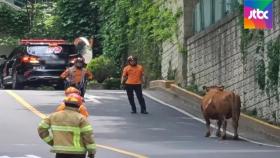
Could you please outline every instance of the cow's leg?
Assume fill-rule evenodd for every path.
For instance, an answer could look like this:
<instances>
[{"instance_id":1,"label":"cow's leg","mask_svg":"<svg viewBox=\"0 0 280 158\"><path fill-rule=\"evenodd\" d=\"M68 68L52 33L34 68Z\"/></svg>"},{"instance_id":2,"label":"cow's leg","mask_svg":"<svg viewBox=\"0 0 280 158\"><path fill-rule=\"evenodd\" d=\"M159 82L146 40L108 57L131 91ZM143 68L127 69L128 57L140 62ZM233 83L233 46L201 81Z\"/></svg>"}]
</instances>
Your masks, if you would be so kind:
<instances>
[{"instance_id":1,"label":"cow's leg","mask_svg":"<svg viewBox=\"0 0 280 158\"><path fill-rule=\"evenodd\" d=\"M236 140L238 139L238 122L240 117L240 113L241 101L239 96L237 95L235 98L235 106L233 107L232 116L232 125L234 130L234 134L233 139Z\"/></svg>"},{"instance_id":2,"label":"cow's leg","mask_svg":"<svg viewBox=\"0 0 280 158\"><path fill-rule=\"evenodd\" d=\"M205 117L206 125L207 131L205 135L205 137L209 137L210 135L210 119L207 117Z\"/></svg>"},{"instance_id":3,"label":"cow's leg","mask_svg":"<svg viewBox=\"0 0 280 158\"><path fill-rule=\"evenodd\" d=\"M226 117L223 117L222 122L223 128L222 137L220 138L225 139L226 139L226 134L227 122Z\"/></svg>"},{"instance_id":4,"label":"cow's leg","mask_svg":"<svg viewBox=\"0 0 280 158\"><path fill-rule=\"evenodd\" d=\"M237 140L238 138L237 127L238 129L238 121L234 120L232 120L233 130L234 128L234 134L233 139Z\"/></svg>"},{"instance_id":5,"label":"cow's leg","mask_svg":"<svg viewBox=\"0 0 280 158\"><path fill-rule=\"evenodd\" d=\"M239 95L235 95L234 101L235 101L232 108L233 109L232 112L232 125L234 130L234 134L233 139L237 140L238 138L238 122L240 117L240 113L241 103L240 97Z\"/></svg>"},{"instance_id":6,"label":"cow's leg","mask_svg":"<svg viewBox=\"0 0 280 158\"><path fill-rule=\"evenodd\" d=\"M220 129L222 124L222 120L219 119L217 122L218 130L217 128L216 135L218 137L222 136L221 135Z\"/></svg>"},{"instance_id":7,"label":"cow's leg","mask_svg":"<svg viewBox=\"0 0 280 158\"><path fill-rule=\"evenodd\" d=\"M233 139L236 140L238 139L238 124L239 118L237 117L233 117L232 120L232 125L234 130L234 134Z\"/></svg>"}]
</instances>

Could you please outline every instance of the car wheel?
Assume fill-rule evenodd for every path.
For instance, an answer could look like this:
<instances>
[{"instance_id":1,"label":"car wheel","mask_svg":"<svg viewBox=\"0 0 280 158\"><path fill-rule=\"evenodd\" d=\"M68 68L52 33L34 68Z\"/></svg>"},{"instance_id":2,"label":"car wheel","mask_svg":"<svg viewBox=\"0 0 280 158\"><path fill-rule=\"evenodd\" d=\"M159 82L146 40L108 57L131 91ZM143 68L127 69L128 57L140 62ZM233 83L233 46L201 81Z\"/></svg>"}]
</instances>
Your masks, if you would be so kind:
<instances>
[{"instance_id":1,"label":"car wheel","mask_svg":"<svg viewBox=\"0 0 280 158\"><path fill-rule=\"evenodd\" d=\"M11 85L3 85L3 88L6 89L11 89Z\"/></svg>"},{"instance_id":2,"label":"car wheel","mask_svg":"<svg viewBox=\"0 0 280 158\"><path fill-rule=\"evenodd\" d=\"M22 83L19 82L19 78L18 77L17 72L15 72L13 73L12 84L12 89L23 89L23 87L24 87Z\"/></svg>"}]
</instances>

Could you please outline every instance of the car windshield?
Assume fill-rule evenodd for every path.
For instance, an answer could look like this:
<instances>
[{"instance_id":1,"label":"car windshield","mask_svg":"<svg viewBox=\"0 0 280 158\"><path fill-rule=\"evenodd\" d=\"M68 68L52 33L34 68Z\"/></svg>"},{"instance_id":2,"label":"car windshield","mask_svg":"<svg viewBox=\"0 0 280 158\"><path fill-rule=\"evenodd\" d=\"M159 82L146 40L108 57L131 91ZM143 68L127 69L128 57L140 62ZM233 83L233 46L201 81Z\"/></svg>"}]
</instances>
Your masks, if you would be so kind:
<instances>
[{"instance_id":1,"label":"car windshield","mask_svg":"<svg viewBox=\"0 0 280 158\"><path fill-rule=\"evenodd\" d=\"M31 55L40 56L47 56L55 54L58 55L70 55L75 54L77 53L76 49L74 45L63 45L53 46L43 45L37 46L39 45L35 45L27 47L27 53Z\"/></svg>"}]
</instances>

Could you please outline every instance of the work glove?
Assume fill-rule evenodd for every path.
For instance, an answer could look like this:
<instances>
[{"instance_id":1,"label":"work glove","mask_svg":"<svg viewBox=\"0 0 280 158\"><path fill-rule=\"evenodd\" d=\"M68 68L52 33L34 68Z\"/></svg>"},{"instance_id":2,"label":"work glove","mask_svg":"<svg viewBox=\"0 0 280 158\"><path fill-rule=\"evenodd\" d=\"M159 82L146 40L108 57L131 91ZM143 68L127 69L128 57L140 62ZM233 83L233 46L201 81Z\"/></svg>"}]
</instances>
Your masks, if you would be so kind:
<instances>
[{"instance_id":1,"label":"work glove","mask_svg":"<svg viewBox=\"0 0 280 158\"><path fill-rule=\"evenodd\" d=\"M126 89L126 85L125 84L121 84L120 86L120 90L121 89L125 90Z\"/></svg>"},{"instance_id":2,"label":"work glove","mask_svg":"<svg viewBox=\"0 0 280 158\"><path fill-rule=\"evenodd\" d=\"M95 154L88 154L88 158L95 158Z\"/></svg>"}]
</instances>

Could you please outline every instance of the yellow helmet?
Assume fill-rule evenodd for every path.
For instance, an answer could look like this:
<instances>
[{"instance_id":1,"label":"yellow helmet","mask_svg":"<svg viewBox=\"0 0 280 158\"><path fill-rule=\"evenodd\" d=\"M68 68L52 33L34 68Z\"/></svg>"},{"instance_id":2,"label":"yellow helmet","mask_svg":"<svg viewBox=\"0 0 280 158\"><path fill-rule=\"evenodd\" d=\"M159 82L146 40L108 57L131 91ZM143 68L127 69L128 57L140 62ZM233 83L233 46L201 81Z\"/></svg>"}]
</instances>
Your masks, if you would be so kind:
<instances>
[{"instance_id":1,"label":"yellow helmet","mask_svg":"<svg viewBox=\"0 0 280 158\"><path fill-rule=\"evenodd\" d=\"M79 94L80 95L81 94L80 90L76 89L78 88L73 87L69 87L65 90L65 94L66 96L73 93L75 94Z\"/></svg>"},{"instance_id":2,"label":"yellow helmet","mask_svg":"<svg viewBox=\"0 0 280 158\"><path fill-rule=\"evenodd\" d=\"M72 105L78 107L83 103L83 99L80 95L73 93L74 94L69 94L66 98L65 96L64 102L66 106L68 105Z\"/></svg>"}]
</instances>

